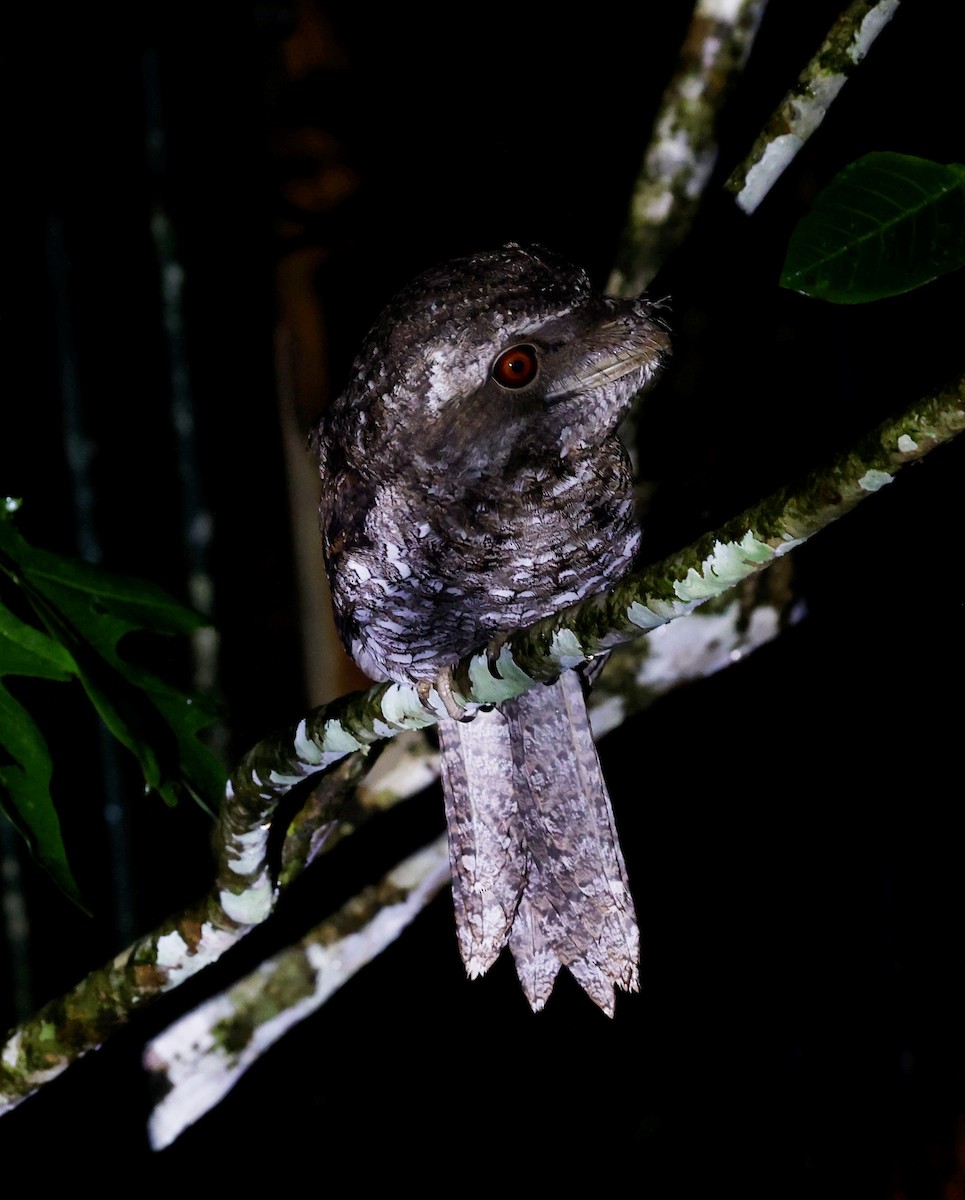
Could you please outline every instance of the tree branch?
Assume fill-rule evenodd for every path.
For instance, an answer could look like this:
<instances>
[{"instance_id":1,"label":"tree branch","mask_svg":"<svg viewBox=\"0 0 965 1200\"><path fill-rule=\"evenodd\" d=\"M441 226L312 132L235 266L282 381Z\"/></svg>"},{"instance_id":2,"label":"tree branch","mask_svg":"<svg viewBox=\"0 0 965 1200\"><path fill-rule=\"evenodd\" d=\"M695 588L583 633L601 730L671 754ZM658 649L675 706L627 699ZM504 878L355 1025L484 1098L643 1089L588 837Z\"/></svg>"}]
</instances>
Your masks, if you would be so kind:
<instances>
[{"instance_id":1,"label":"tree branch","mask_svg":"<svg viewBox=\"0 0 965 1200\"><path fill-rule=\"evenodd\" d=\"M813 132L819 127L844 84L863 59L881 31L890 22L901 0L854 0L832 27L821 46L773 114L745 160L731 175L724 186L735 194L737 204L748 214L753 213Z\"/></svg>"},{"instance_id":2,"label":"tree branch","mask_svg":"<svg viewBox=\"0 0 965 1200\"><path fill-rule=\"evenodd\" d=\"M159 1082L161 1099L150 1116L149 1135L153 1148L164 1149L225 1096L253 1063L293 1026L307 1017L390 944L450 879L447 840L444 835L402 862L374 886L365 890L297 943L261 964L254 972L183 1017L148 1044L143 1061Z\"/></svg>"},{"instance_id":3,"label":"tree branch","mask_svg":"<svg viewBox=\"0 0 965 1200\"><path fill-rule=\"evenodd\" d=\"M423 700L414 688L386 683L319 708L293 726L261 742L246 755L228 784L219 827L218 876L213 892L199 904L172 918L11 1032L0 1056L0 1114L13 1107L121 1026L136 1008L179 985L225 952L272 911L278 892L268 866L268 833L277 805L292 789L352 755L327 785L333 789L321 811L322 827L335 820L347 778L371 745L405 731L430 725L447 713L435 689ZM915 403L795 488L784 488L676 554L631 575L610 589L464 659L451 673L455 698L468 706L499 702L586 660L685 615L767 567L890 482L896 473L965 429L965 375L937 393ZM305 857L312 852L312 839L304 839Z\"/></svg>"},{"instance_id":4,"label":"tree branch","mask_svg":"<svg viewBox=\"0 0 965 1200\"><path fill-rule=\"evenodd\" d=\"M698 0L681 51L677 68L661 100L652 135L635 187L615 267L606 286L609 293L631 298L642 293L672 250L685 238L717 159L716 121L735 80L745 64L766 5L766 0L742 0L726 5L719 0Z\"/></svg>"}]
</instances>

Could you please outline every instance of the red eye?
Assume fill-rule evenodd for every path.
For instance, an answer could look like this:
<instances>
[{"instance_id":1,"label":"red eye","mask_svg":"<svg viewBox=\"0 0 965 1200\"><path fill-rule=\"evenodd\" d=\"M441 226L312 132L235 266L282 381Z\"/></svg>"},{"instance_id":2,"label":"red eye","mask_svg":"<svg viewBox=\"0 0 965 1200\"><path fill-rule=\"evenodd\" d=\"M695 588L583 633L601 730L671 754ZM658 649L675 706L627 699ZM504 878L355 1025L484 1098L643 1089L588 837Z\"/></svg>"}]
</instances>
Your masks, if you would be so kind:
<instances>
[{"instance_id":1,"label":"red eye","mask_svg":"<svg viewBox=\"0 0 965 1200\"><path fill-rule=\"evenodd\" d=\"M492 365L492 377L501 386L513 389L524 387L535 378L539 370L539 361L535 347L527 343L511 347L498 356Z\"/></svg>"}]
</instances>

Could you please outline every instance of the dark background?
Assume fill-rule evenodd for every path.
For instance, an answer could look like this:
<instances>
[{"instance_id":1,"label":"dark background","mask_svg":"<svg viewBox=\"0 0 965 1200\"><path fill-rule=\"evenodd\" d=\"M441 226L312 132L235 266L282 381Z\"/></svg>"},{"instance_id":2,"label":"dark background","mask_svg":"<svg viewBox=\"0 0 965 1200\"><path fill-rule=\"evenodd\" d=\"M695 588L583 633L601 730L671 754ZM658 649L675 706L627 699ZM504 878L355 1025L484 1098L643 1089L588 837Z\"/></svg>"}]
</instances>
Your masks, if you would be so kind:
<instances>
[{"instance_id":1,"label":"dark background","mask_svg":"<svg viewBox=\"0 0 965 1200\"><path fill-rule=\"evenodd\" d=\"M587 1178L659 1197L766 1189L770 1195L956 1197L965 1194L965 1036L960 738L962 446L940 450L793 556L808 619L727 673L673 695L605 741L604 756L643 932L642 994L623 998L611 1023L565 978L542 1015L530 1014L505 956L483 981L465 982L444 896L384 955L254 1068L220 1109L160 1156L148 1153L143 1130L150 1099L137 1060L148 1035L311 925L442 827L438 793L409 802L340 848L289 896L271 925L0 1123L0 1143L48 1175L83 1180L124 1160L164 1183L206 1158L212 1180L246 1178L253 1153L274 1172L309 1160L319 1188L337 1161L357 1184L456 1186L531 1172L545 1186ZM331 387L338 389L364 332L396 287L435 261L511 239L543 241L607 279L651 119L690 14L686 3L562 15L562 11L203 3L43 10L0 18L4 75L3 490L25 498L20 527L36 543L68 553L78 548L75 486L64 450L64 336L92 447L93 522L105 566L158 581L183 598L188 571L151 212L162 205L177 236L200 487L214 520L210 554L230 755L299 714L306 705L276 393L275 347L285 264L309 262L308 318L324 322ZM645 534L648 554L669 551L822 459L891 412L962 370L961 273L902 297L850 309L823 305L775 286L789 234L815 192L845 164L874 149L963 162L959 49L938 2L905 3L823 126L752 220L736 212L720 185L821 39L839 4L773 2L741 88L723 116L720 164L690 240L670 258L651 291L670 295L676 358L643 417L642 467L662 484ZM24 859L36 1003L60 992L123 945L112 897L96 732L79 699L56 696L45 727L57 767L55 789L75 870L95 918L78 915ZM209 875L207 818L186 804L173 812L146 796L123 759L135 933L204 892Z\"/></svg>"}]
</instances>

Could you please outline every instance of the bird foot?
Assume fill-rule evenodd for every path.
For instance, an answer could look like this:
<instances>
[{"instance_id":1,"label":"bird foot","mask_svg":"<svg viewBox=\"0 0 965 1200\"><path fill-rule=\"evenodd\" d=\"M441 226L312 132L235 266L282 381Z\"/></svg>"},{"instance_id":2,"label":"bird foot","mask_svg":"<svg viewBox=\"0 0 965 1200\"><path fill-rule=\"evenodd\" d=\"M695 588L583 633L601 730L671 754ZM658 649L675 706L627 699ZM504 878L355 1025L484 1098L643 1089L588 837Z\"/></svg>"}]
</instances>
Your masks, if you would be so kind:
<instances>
[{"instance_id":1,"label":"bird foot","mask_svg":"<svg viewBox=\"0 0 965 1200\"><path fill-rule=\"evenodd\" d=\"M418 683L417 689L420 700L424 707L430 711L437 711L430 702L429 696L431 689L435 689L445 708L448 715L454 720L463 721L471 720L477 710L475 706L470 709L457 698L453 689L451 668L445 667L437 676L434 682L423 680Z\"/></svg>"}]
</instances>

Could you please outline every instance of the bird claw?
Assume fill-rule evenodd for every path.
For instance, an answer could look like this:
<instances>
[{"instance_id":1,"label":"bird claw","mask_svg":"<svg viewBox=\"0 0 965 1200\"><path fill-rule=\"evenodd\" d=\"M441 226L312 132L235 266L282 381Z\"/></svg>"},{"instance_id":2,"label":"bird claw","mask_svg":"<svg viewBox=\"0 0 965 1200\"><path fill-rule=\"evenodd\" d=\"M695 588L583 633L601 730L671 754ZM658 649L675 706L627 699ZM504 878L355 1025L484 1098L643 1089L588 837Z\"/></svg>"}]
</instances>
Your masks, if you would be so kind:
<instances>
[{"instance_id":1,"label":"bird claw","mask_svg":"<svg viewBox=\"0 0 965 1200\"><path fill-rule=\"evenodd\" d=\"M433 682L426 680L419 680L416 684L416 690L419 701L423 709L427 712L432 713L436 713L436 709L431 700L431 693L433 686Z\"/></svg>"},{"instance_id":2,"label":"bird claw","mask_svg":"<svg viewBox=\"0 0 965 1200\"><path fill-rule=\"evenodd\" d=\"M493 677L499 679L501 675L497 665L503 646L509 641L511 634L507 631L500 631L493 635L486 647L487 668Z\"/></svg>"},{"instance_id":3,"label":"bird claw","mask_svg":"<svg viewBox=\"0 0 965 1200\"><path fill-rule=\"evenodd\" d=\"M466 705L457 699L453 689L451 667L445 667L437 676L433 685L425 683L427 700L429 687L434 686L448 714L452 719L460 721L469 721L475 715L476 709L468 710ZM423 684L419 684L420 698L421 698Z\"/></svg>"}]
</instances>

